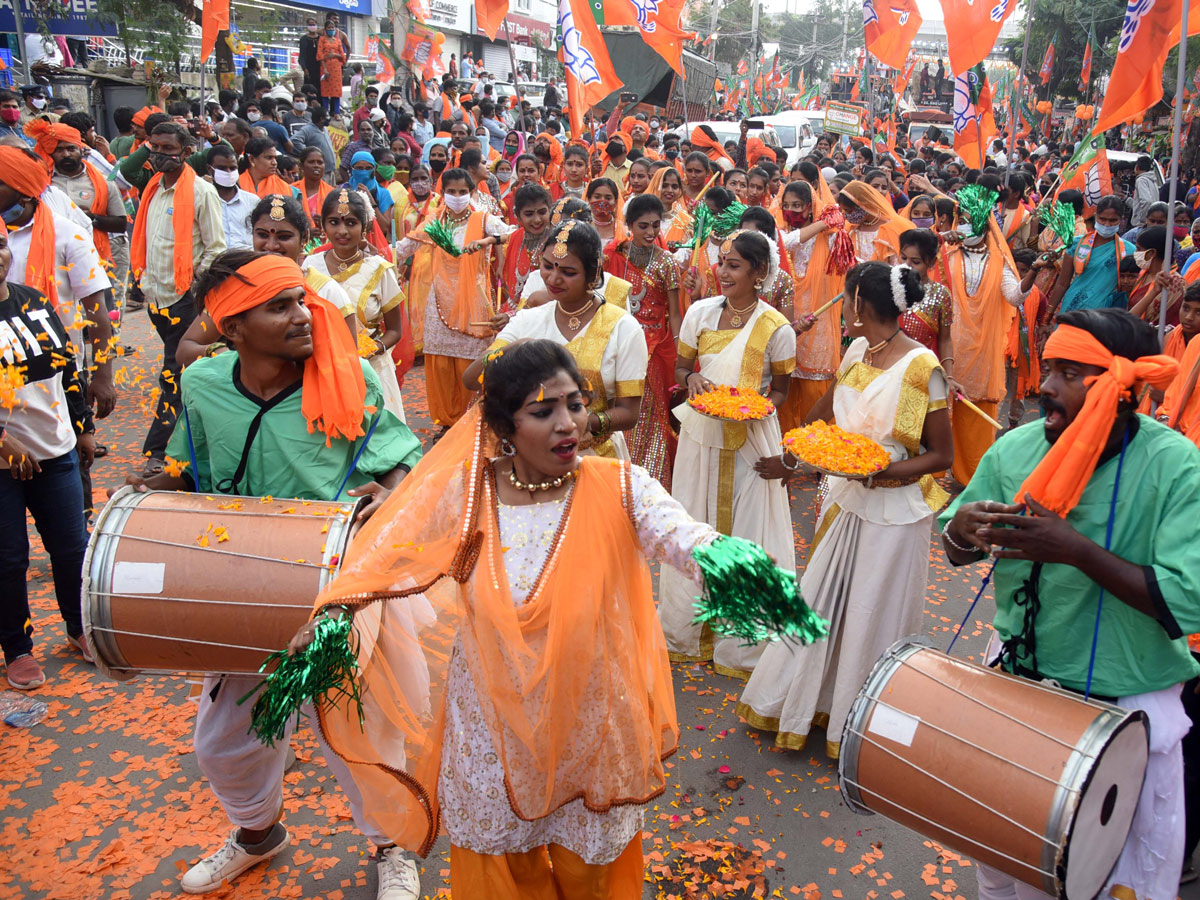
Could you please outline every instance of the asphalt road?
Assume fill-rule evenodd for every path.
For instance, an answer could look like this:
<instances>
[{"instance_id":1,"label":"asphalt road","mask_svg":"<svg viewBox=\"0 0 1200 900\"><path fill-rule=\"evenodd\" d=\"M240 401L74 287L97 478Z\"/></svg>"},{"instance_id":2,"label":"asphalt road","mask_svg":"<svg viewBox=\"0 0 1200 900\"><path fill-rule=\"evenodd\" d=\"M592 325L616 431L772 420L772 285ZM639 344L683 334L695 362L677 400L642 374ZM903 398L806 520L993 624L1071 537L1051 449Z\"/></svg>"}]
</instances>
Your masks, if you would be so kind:
<instances>
[{"instance_id":1,"label":"asphalt road","mask_svg":"<svg viewBox=\"0 0 1200 900\"><path fill-rule=\"evenodd\" d=\"M54 604L48 562L35 535L30 576L38 652L49 680L35 695L50 705L49 718L33 728L0 730L0 859L0 898L148 900L178 896L177 878L189 864L218 847L230 828L198 769L191 748L192 705L187 700L189 686L180 678L142 678L120 685L106 681L67 648ZM879 816L859 816L848 810L838 790L835 764L824 757L824 734L816 730L807 752L775 751L771 736L750 728L733 714L742 684L698 664L674 670L682 742L669 770L666 793L647 808L644 847L647 857L645 898L788 898L852 900L970 900L978 895L971 861ZM292 740L298 761L285 776L285 822L294 837L290 849L212 896L239 898L313 898L368 900L376 895L370 845L354 828L346 803L324 765L307 727ZM137 464L160 354L143 314L132 314L123 339L144 349L123 363L119 411L101 424L99 437L112 451L93 471L98 487L113 487ZM945 647L980 584L979 569L951 570L932 540L925 632L935 645ZM804 560L813 528L815 481L795 483L792 493L798 560ZM984 595L954 653L978 658L989 636L992 600ZM411 424L428 447L432 437L419 367L407 379L403 392ZM447 895L448 845L443 837L421 866L425 896ZM1196 900L1200 892L1191 887L1183 897Z\"/></svg>"}]
</instances>

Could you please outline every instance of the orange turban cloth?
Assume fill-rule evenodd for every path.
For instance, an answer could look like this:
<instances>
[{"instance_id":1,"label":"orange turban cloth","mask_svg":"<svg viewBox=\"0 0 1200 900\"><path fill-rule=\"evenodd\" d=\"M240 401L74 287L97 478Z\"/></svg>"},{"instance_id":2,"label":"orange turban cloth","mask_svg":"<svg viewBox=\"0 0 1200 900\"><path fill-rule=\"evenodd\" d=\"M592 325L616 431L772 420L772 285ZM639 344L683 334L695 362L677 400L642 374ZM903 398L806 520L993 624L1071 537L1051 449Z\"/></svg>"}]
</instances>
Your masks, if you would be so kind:
<instances>
[{"instance_id":1,"label":"orange turban cloth","mask_svg":"<svg viewBox=\"0 0 1200 900\"><path fill-rule=\"evenodd\" d=\"M366 393L365 382L356 346L338 310L315 293L294 261L280 256L263 255L242 266L204 298L204 307L219 330L224 319L265 303L285 290L304 287L306 306L312 318L313 355L305 361L302 388L302 409L310 433L319 428L327 435L326 445L339 436L352 441L363 434L362 423Z\"/></svg>"},{"instance_id":2,"label":"orange turban cloth","mask_svg":"<svg viewBox=\"0 0 1200 900\"><path fill-rule=\"evenodd\" d=\"M148 117L154 113L161 113L164 111L156 106L146 106L135 113L132 118L132 123L139 127L143 127Z\"/></svg>"},{"instance_id":3,"label":"orange turban cloth","mask_svg":"<svg viewBox=\"0 0 1200 900\"><path fill-rule=\"evenodd\" d=\"M51 170L53 166L51 155L61 142L84 147L84 142L80 133L77 129L60 123L52 123L43 119L37 118L30 121L24 128L25 134L36 141L34 150L47 161Z\"/></svg>"},{"instance_id":4,"label":"orange turban cloth","mask_svg":"<svg viewBox=\"0 0 1200 900\"><path fill-rule=\"evenodd\" d=\"M746 154L748 165L752 166L756 165L759 160L765 158L770 162L775 163L777 159L775 154L759 137L751 137L747 139L746 150Z\"/></svg>"},{"instance_id":5,"label":"orange turban cloth","mask_svg":"<svg viewBox=\"0 0 1200 900\"><path fill-rule=\"evenodd\" d=\"M51 176L45 165L28 151L17 147L0 146L0 181L24 196L38 200L32 222L31 244L26 262L25 283L45 295L53 307L57 309L58 299L55 276L56 238L52 212L39 198L49 185Z\"/></svg>"},{"instance_id":6,"label":"orange turban cloth","mask_svg":"<svg viewBox=\"0 0 1200 900\"><path fill-rule=\"evenodd\" d=\"M1069 325L1060 325L1047 339L1042 359L1063 359L1104 368L1104 372L1088 379L1088 390L1083 407L1018 489L1014 502L1022 504L1027 493L1044 506L1064 516L1077 505L1112 431L1121 397L1130 395L1130 389L1143 383L1166 389L1179 369L1177 361L1166 355L1151 355L1132 360L1114 355L1088 331Z\"/></svg>"}]
</instances>

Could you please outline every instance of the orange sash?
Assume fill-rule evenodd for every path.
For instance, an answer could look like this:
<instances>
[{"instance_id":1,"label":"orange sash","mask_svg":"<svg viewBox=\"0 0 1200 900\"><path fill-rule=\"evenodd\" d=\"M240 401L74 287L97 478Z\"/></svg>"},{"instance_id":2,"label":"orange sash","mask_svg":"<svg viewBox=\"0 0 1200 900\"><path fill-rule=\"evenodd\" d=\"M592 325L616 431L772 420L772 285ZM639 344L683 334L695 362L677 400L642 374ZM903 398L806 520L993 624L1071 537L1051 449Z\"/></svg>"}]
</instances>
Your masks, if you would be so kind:
<instances>
[{"instance_id":1,"label":"orange sash","mask_svg":"<svg viewBox=\"0 0 1200 900\"><path fill-rule=\"evenodd\" d=\"M173 230L174 282L176 292L181 295L191 288L194 273L193 236L195 205L194 183L197 176L194 169L184 161L181 167L181 172L175 184L173 210L171 214ZM130 263L135 276L140 278L146 266L147 248L147 221L150 202L161 186L162 173L155 173L143 192L134 227L130 250Z\"/></svg>"},{"instance_id":2,"label":"orange sash","mask_svg":"<svg viewBox=\"0 0 1200 900\"><path fill-rule=\"evenodd\" d=\"M260 181L256 189L249 168L240 175L238 183L241 188L256 195L261 199L269 196L278 194L286 198L294 196L293 187L277 175L271 175Z\"/></svg>"},{"instance_id":3,"label":"orange sash","mask_svg":"<svg viewBox=\"0 0 1200 900\"><path fill-rule=\"evenodd\" d=\"M410 297L419 298L422 317L428 292L432 289L439 317L448 329L476 339L490 338L491 333L487 328L470 324L489 320L495 313L487 274L491 255L489 250L453 257L432 244L421 222L408 236L430 248L423 254L424 247L416 252L410 283ZM483 239L485 212L473 211L468 219L463 240L464 245ZM426 221L431 221L442 213L439 207ZM423 255L421 272L417 272L417 258Z\"/></svg>"},{"instance_id":4,"label":"orange sash","mask_svg":"<svg viewBox=\"0 0 1200 900\"><path fill-rule=\"evenodd\" d=\"M987 257L982 278L974 294L968 293L965 275L964 249L957 247L949 252L952 271L949 288L954 298L955 346L956 359L954 370L955 379L962 385L968 398L974 401L995 401L1003 399L1005 391L1004 346L1010 317L1014 312L1001 295L1003 270L1008 263L1006 259L993 245L994 241L989 233Z\"/></svg>"}]
</instances>

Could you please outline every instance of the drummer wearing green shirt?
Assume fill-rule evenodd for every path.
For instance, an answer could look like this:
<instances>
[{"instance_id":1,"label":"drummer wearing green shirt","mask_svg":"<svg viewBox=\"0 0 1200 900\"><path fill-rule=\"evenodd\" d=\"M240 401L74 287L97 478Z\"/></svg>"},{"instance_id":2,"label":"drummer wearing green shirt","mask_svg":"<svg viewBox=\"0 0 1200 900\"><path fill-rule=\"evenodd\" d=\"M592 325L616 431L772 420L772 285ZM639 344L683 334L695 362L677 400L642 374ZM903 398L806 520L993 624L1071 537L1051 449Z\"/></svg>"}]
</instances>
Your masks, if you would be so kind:
<instances>
[{"instance_id":1,"label":"drummer wearing green shirt","mask_svg":"<svg viewBox=\"0 0 1200 900\"><path fill-rule=\"evenodd\" d=\"M1065 688L1147 713L1151 723L1149 765L1130 836L1102 894L1119 900L1175 898L1182 865L1184 801L1181 741L1191 725L1180 700L1181 684L1200 672L1183 636L1200 630L1200 455L1185 437L1135 411L1141 388L1168 382L1176 367L1161 351L1155 330L1123 310L1074 310L1061 315L1043 353L1047 373L1040 390L1044 418L1009 431L986 452L971 483L940 518L944 549L955 566L995 557L995 638L1000 647L999 663L1008 671L1036 680L1051 679ZM1047 896L995 870L978 865L980 900L1026 900Z\"/></svg>"},{"instance_id":2,"label":"drummer wearing green shirt","mask_svg":"<svg viewBox=\"0 0 1200 900\"><path fill-rule=\"evenodd\" d=\"M177 490L329 501L357 497L371 498L357 518L366 519L422 456L419 440L385 405L377 375L359 355L340 312L314 293L294 261L266 253L236 249L220 255L196 285L195 294L234 351L196 361L182 373L182 409L166 450L174 464L155 477L126 479L138 489ZM258 676L206 677L195 722L194 747L198 763L234 826L224 845L183 874L181 886L186 893L206 893L286 849L291 839L282 822L282 782L289 740L265 747L250 731L252 703L237 702L261 684ZM378 898L412 900L420 895L416 865L362 814L361 797L338 755L325 751L324 756L347 795L358 828L377 846ZM246 585L249 591L270 591L270 585Z\"/></svg>"}]
</instances>

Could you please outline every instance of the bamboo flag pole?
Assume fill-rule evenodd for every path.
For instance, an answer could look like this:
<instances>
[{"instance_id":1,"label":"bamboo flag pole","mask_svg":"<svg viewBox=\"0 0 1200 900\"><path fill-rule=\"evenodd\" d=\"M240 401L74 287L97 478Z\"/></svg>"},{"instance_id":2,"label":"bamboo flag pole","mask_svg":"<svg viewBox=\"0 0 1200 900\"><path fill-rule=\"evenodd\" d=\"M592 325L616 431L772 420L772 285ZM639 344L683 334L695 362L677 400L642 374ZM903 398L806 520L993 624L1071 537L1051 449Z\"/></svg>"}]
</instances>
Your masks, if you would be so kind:
<instances>
[{"instance_id":1,"label":"bamboo flag pole","mask_svg":"<svg viewBox=\"0 0 1200 900\"><path fill-rule=\"evenodd\" d=\"M957 401L967 408L983 418L998 430L1003 430L1001 423L989 415L968 399L960 392L955 393Z\"/></svg>"},{"instance_id":2,"label":"bamboo flag pole","mask_svg":"<svg viewBox=\"0 0 1200 900\"><path fill-rule=\"evenodd\" d=\"M1172 148L1169 175L1170 180L1168 194L1168 222L1174 222L1180 159L1180 138L1182 125L1183 99L1186 74L1188 33L1189 3L1182 3L1181 38L1178 48L1178 62L1171 138ZM1165 286L1161 293L1158 329L1160 344L1165 341L1168 306L1168 292ZM1163 260L1172 260L1173 230L1167 227Z\"/></svg>"}]
</instances>

